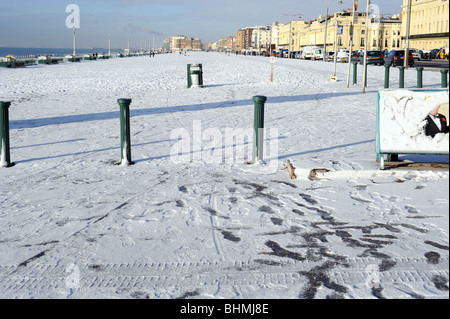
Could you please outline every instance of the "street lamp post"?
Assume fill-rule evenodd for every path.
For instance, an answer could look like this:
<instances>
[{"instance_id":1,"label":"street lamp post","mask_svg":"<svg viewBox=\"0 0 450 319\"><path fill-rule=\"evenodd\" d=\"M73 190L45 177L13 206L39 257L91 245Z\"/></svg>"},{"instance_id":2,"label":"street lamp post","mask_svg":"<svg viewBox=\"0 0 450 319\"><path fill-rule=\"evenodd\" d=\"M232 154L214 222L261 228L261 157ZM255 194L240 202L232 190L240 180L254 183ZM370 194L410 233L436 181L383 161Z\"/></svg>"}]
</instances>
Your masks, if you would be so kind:
<instances>
[{"instance_id":1,"label":"street lamp post","mask_svg":"<svg viewBox=\"0 0 450 319\"><path fill-rule=\"evenodd\" d=\"M323 59L324 63L325 61L326 52L327 42L327 37L328 21L329 9L332 4L333 4L334 0L328 1L330 0L327 0L326 3L326 8L325 25L324 40ZM342 5L344 1L340 0L338 2L338 4Z\"/></svg>"},{"instance_id":2,"label":"street lamp post","mask_svg":"<svg viewBox=\"0 0 450 319\"><path fill-rule=\"evenodd\" d=\"M74 26L73 31L73 56L75 60L76 52L76 29Z\"/></svg>"},{"instance_id":3,"label":"street lamp post","mask_svg":"<svg viewBox=\"0 0 450 319\"><path fill-rule=\"evenodd\" d=\"M364 53L364 58L363 77L363 91L361 92L365 93L366 89L367 79L367 60L368 40L368 35L369 17L369 13L371 2L371 0L367 0L366 19L365 37L364 46L365 46Z\"/></svg>"},{"instance_id":4,"label":"street lamp post","mask_svg":"<svg viewBox=\"0 0 450 319\"><path fill-rule=\"evenodd\" d=\"M350 27L350 37L349 60L348 67L347 84L347 88L349 88L350 79L350 75L352 60L352 55L353 39L354 35L355 17L355 11L357 11L358 7L358 1L360 0L354 0L353 10L352 15L352 23Z\"/></svg>"},{"instance_id":5,"label":"street lamp post","mask_svg":"<svg viewBox=\"0 0 450 319\"><path fill-rule=\"evenodd\" d=\"M335 49L334 60L334 70L333 77L336 78L337 57L338 45L338 33L339 23L340 22L336 21L336 25L335 40L335 46L334 51Z\"/></svg>"},{"instance_id":6,"label":"street lamp post","mask_svg":"<svg viewBox=\"0 0 450 319\"><path fill-rule=\"evenodd\" d=\"M409 45L410 29L411 15L411 11L412 1L410 0L408 0L407 9L407 14L406 29L405 46L405 50L404 67L407 69L409 65L409 49L410 49Z\"/></svg>"},{"instance_id":7,"label":"street lamp post","mask_svg":"<svg viewBox=\"0 0 450 319\"><path fill-rule=\"evenodd\" d=\"M289 38L289 47L288 58L291 59L292 43L292 21L290 21L290 25Z\"/></svg>"}]
</instances>

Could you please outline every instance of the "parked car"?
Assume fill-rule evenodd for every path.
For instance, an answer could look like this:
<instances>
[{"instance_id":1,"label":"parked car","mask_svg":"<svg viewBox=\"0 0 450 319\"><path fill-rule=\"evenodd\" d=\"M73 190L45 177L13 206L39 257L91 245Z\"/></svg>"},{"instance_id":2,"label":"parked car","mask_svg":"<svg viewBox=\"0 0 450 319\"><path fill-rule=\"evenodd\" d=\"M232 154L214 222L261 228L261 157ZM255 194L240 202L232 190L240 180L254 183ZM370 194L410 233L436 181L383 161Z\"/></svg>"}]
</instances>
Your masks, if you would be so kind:
<instances>
[{"instance_id":1,"label":"parked car","mask_svg":"<svg viewBox=\"0 0 450 319\"><path fill-rule=\"evenodd\" d=\"M380 65L384 65L384 55L381 51L375 50L368 50L367 53L367 64L373 64ZM359 59L360 64L364 64L364 55L362 55Z\"/></svg>"},{"instance_id":2,"label":"parked car","mask_svg":"<svg viewBox=\"0 0 450 319\"><path fill-rule=\"evenodd\" d=\"M323 51L324 53L323 49L315 49L314 48L313 53L312 59L315 60L323 60Z\"/></svg>"},{"instance_id":3,"label":"parked car","mask_svg":"<svg viewBox=\"0 0 450 319\"><path fill-rule=\"evenodd\" d=\"M405 50L393 50L389 52L389 53L384 59L385 63L392 66L403 66L404 64L405 54ZM412 54L410 53L408 64L412 68L415 64L415 62Z\"/></svg>"},{"instance_id":4,"label":"parked car","mask_svg":"<svg viewBox=\"0 0 450 319\"><path fill-rule=\"evenodd\" d=\"M441 49L433 49L432 51L431 49L430 55L430 59L435 59L439 58L437 56L440 50Z\"/></svg>"},{"instance_id":5,"label":"parked car","mask_svg":"<svg viewBox=\"0 0 450 319\"><path fill-rule=\"evenodd\" d=\"M336 60L338 62L343 62L345 63L349 61L349 56L347 52L346 52L341 51L337 53Z\"/></svg>"},{"instance_id":6,"label":"parked car","mask_svg":"<svg viewBox=\"0 0 450 319\"><path fill-rule=\"evenodd\" d=\"M304 47L301 56L300 54L300 58L305 60L306 59L313 59L314 51L319 48L313 46L307 46L305 47Z\"/></svg>"},{"instance_id":7,"label":"parked car","mask_svg":"<svg viewBox=\"0 0 450 319\"><path fill-rule=\"evenodd\" d=\"M335 52L331 51L329 53L328 51L325 55L325 61L327 62L332 61L334 60L334 56Z\"/></svg>"},{"instance_id":8,"label":"parked car","mask_svg":"<svg viewBox=\"0 0 450 319\"><path fill-rule=\"evenodd\" d=\"M437 55L438 55L438 59L449 59L449 47L443 47L445 48L441 48Z\"/></svg>"},{"instance_id":9,"label":"parked car","mask_svg":"<svg viewBox=\"0 0 450 319\"><path fill-rule=\"evenodd\" d=\"M421 60L421 56L417 50L415 49L411 49L409 50L415 60Z\"/></svg>"},{"instance_id":10,"label":"parked car","mask_svg":"<svg viewBox=\"0 0 450 319\"><path fill-rule=\"evenodd\" d=\"M430 55L431 51L429 50L420 50L419 53L421 55L421 59L425 59L426 60L430 59Z\"/></svg>"}]
</instances>

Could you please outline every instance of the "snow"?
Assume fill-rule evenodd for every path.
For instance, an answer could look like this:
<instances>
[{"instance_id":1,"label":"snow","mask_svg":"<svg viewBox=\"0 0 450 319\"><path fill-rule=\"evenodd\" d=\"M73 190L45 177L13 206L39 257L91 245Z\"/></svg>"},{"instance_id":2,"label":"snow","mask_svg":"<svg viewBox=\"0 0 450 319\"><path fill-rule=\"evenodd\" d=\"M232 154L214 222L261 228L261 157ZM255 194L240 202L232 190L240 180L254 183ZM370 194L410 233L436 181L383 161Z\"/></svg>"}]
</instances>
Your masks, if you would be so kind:
<instances>
[{"instance_id":1,"label":"snow","mask_svg":"<svg viewBox=\"0 0 450 319\"><path fill-rule=\"evenodd\" d=\"M333 63L278 59L275 67L274 82L270 83L270 63L268 58L205 53L192 53L188 56L175 54L31 67L24 69L0 69L0 100L12 101L10 112L11 160L17 165L0 169L0 298L151 298L156 299L191 298L211 299L372 298L448 298L449 258L449 170L425 170L405 169L378 171L375 144L378 91L383 89L384 68L368 66L368 90L363 94L359 85L346 88L347 64L337 64L337 83L330 82ZM252 96L266 96L264 162L251 165L252 135L253 107ZM120 131L118 98L131 98L131 141L134 166L120 166ZM186 64L203 63L204 88L187 89ZM424 70L424 84L429 88L440 88L440 72ZM416 79L415 70L405 70L406 87L414 88ZM298 179L292 181L284 168L288 159L295 166ZM448 156L427 156L424 161L448 163ZM398 86L398 74L391 72L391 87ZM402 160L416 160L417 156L404 155Z\"/></svg>"}]
</instances>

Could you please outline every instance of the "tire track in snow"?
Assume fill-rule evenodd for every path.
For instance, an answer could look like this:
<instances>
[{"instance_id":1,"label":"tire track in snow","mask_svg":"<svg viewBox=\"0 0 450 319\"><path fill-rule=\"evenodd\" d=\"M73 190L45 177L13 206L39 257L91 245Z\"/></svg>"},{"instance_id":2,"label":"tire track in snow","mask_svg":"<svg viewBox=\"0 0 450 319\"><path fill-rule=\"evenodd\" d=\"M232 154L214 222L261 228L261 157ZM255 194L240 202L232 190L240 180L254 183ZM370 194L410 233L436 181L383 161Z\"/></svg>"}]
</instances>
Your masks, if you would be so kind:
<instances>
[{"instance_id":1,"label":"tire track in snow","mask_svg":"<svg viewBox=\"0 0 450 319\"><path fill-rule=\"evenodd\" d=\"M171 263L133 264L77 265L80 276L79 286L72 292L90 296L107 291L117 296L131 298L138 292L153 292L156 288L159 296L180 286L186 289L197 289L200 294L217 293L216 297L230 298L236 288L242 297L261 298L268 293L267 287L283 286L303 290L308 282L302 274L321 266L321 262L303 261L290 261L274 266L257 264L253 261L208 261L193 263L189 262ZM449 259L442 260L438 267L429 265L425 258L395 258L398 269L375 273L376 281L384 287L378 291L384 297L402 290L407 298L444 298L448 295ZM38 298L43 291L49 294L47 298L60 296L63 290L69 294L67 280L70 275L65 265L34 264L12 272L15 267L0 266L0 297L7 298L23 297L24 296ZM327 274L330 281L341 287L349 287L343 296L351 296L354 290L365 290L367 296L374 297L370 267L378 261L372 258L348 258L349 268L338 264ZM330 289L321 288L321 293L333 295L333 285ZM254 295L246 296L244 292L251 291ZM216 290L219 284L222 292ZM307 294L299 297L308 298Z\"/></svg>"}]
</instances>

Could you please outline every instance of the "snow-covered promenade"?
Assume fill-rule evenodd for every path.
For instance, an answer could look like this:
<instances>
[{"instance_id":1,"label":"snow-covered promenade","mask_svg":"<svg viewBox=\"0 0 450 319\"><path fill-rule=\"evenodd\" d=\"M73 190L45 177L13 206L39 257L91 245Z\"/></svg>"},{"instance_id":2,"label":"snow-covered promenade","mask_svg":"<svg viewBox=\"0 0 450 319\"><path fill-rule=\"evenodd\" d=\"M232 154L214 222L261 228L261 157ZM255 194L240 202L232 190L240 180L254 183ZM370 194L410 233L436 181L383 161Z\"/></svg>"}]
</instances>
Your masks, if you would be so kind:
<instances>
[{"instance_id":1,"label":"snow-covered promenade","mask_svg":"<svg viewBox=\"0 0 450 319\"><path fill-rule=\"evenodd\" d=\"M358 86L346 87L347 64L337 64L338 83L331 82L333 63L276 59L274 81L270 82L269 58L203 53L175 54L54 65L0 70L0 101L11 101L10 114L11 159L16 166L0 169L0 297L7 298L219 298L449 298L449 170L378 170L375 151L377 91L384 88L384 67L369 66L368 92L361 94L361 66ZM245 132L253 127L253 97L257 95L266 96L265 116L267 165L247 165L237 154L251 154L252 139L227 140L227 132ZM120 159L120 131L118 98L132 98L131 117L132 166L115 165ZM203 63L205 88L187 89L186 66L190 63ZM425 88L440 88L441 73L424 71ZM329 179L313 178L309 173L315 169L326 169L336 173ZM416 87L416 70L406 70L406 88ZM298 179L290 179L285 167L288 159L297 169ZM391 88L398 87L398 69L391 71Z\"/></svg>"}]
</instances>

